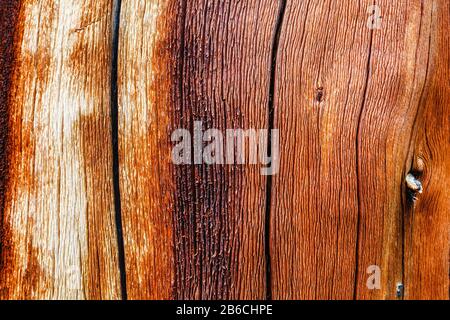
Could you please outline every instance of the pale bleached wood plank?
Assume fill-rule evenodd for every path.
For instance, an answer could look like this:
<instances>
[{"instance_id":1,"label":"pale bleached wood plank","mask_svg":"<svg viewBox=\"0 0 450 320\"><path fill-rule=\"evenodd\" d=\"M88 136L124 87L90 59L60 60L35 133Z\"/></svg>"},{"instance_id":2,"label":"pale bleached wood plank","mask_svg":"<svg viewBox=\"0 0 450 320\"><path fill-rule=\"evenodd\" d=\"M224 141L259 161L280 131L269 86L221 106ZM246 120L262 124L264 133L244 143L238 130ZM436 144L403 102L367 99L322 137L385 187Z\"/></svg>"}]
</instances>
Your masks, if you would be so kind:
<instances>
[{"instance_id":1,"label":"pale bleached wood plank","mask_svg":"<svg viewBox=\"0 0 450 320\"><path fill-rule=\"evenodd\" d=\"M28 0L22 1L20 20L21 34L16 37L17 58L7 114L0 115L8 118L9 126L8 136L9 178L5 199L2 226L5 237L2 246L1 297L9 299L120 299L119 270L113 196L110 115L110 82L112 1L66 1Z\"/></svg>"}]
</instances>

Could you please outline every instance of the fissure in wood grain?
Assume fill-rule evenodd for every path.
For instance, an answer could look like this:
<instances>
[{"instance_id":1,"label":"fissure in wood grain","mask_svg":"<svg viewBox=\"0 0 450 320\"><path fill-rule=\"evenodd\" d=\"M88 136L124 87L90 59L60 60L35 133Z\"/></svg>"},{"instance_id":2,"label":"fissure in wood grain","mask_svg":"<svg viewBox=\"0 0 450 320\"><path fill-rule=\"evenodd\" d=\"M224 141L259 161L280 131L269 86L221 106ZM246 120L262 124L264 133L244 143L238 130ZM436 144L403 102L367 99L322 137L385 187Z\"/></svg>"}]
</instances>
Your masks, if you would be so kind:
<instances>
[{"instance_id":1,"label":"fissure in wood grain","mask_svg":"<svg viewBox=\"0 0 450 320\"><path fill-rule=\"evenodd\" d=\"M127 282L125 254L122 214L120 187L119 141L118 114L119 110L118 101L118 68L120 32L120 20L122 4L122 0L116 0L113 2L112 27L112 43L111 76L111 111L112 155L112 168L114 191L114 199L115 221L117 233L118 260L120 273L121 295L123 300L127 300Z\"/></svg>"},{"instance_id":2,"label":"fissure in wood grain","mask_svg":"<svg viewBox=\"0 0 450 320\"><path fill-rule=\"evenodd\" d=\"M271 133L274 128L274 113L275 115L274 105L276 82L276 72L280 37L283 24L287 1L288 0L281 0L279 6L278 17L275 28L274 37L272 43L272 48L271 59L272 63L270 71L270 84L268 102L268 126L269 132L267 146L268 154L272 156L272 137ZM266 296L268 300L272 300L272 291L271 289L272 285L271 264L270 245L271 219L272 193L272 186L273 184L272 175L267 176L266 195L265 239L266 273L266 288L267 292Z\"/></svg>"}]
</instances>

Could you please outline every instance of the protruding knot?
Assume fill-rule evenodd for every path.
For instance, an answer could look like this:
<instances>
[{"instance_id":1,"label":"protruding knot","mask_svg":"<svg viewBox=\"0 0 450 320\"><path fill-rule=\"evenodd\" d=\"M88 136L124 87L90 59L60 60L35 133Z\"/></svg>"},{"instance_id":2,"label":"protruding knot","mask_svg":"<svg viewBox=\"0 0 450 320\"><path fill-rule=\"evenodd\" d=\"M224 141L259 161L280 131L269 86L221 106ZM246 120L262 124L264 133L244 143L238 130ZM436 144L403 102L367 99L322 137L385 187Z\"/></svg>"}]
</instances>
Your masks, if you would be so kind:
<instances>
[{"instance_id":1,"label":"protruding knot","mask_svg":"<svg viewBox=\"0 0 450 320\"><path fill-rule=\"evenodd\" d=\"M422 173L423 173L425 168L425 164L424 160L420 157L418 157L416 161L416 168L417 172Z\"/></svg>"},{"instance_id":2,"label":"protruding knot","mask_svg":"<svg viewBox=\"0 0 450 320\"><path fill-rule=\"evenodd\" d=\"M416 201L417 199L417 195L421 194L423 191L423 187L421 181L415 177L412 173L410 173L406 176L405 183L406 181L406 186L409 192L412 201Z\"/></svg>"},{"instance_id":3,"label":"protruding knot","mask_svg":"<svg viewBox=\"0 0 450 320\"><path fill-rule=\"evenodd\" d=\"M399 297L399 299L403 297L404 293L404 285L401 283L397 283L396 290L396 295L398 299Z\"/></svg>"},{"instance_id":4,"label":"protruding knot","mask_svg":"<svg viewBox=\"0 0 450 320\"><path fill-rule=\"evenodd\" d=\"M410 173L406 177L406 184L409 190L413 191L413 192L421 194L423 191L423 187L421 181L417 179L414 175Z\"/></svg>"}]
</instances>

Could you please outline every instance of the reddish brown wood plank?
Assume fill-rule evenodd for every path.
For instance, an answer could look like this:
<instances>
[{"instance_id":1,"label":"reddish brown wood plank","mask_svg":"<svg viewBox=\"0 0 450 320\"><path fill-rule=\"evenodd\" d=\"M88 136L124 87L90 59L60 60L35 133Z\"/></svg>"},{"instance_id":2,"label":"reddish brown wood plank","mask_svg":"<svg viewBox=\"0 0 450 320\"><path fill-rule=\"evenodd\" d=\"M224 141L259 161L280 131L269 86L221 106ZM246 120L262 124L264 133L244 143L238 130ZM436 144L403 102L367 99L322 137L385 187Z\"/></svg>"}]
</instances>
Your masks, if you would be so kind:
<instances>
[{"instance_id":1,"label":"reddish brown wood plank","mask_svg":"<svg viewBox=\"0 0 450 320\"><path fill-rule=\"evenodd\" d=\"M427 24L423 31L423 50L427 50L428 66L425 77L426 81L421 97L419 110L417 111L416 128L410 150L412 156L407 168L416 178L420 180L423 188L422 194L408 195L405 200L405 299L449 299L449 283L448 272L450 268L449 262L450 246L449 232L450 228L450 198L446 189L446 185L450 178L450 163L448 158L450 154L450 38L448 30L450 30L450 3L446 1L434 1L427 4L424 8ZM411 196L417 196L417 201L411 201Z\"/></svg>"},{"instance_id":2,"label":"reddish brown wood plank","mask_svg":"<svg viewBox=\"0 0 450 320\"><path fill-rule=\"evenodd\" d=\"M405 1L393 3L389 1L375 1L382 11L383 20L381 29L372 30L367 27L369 15L367 9L374 1L320 1L288 2L278 55L275 107L275 127L280 129L282 150L280 174L274 178L271 225L271 249L273 298L343 299L397 298L396 285L403 282L403 199L405 172L415 117L421 103L421 95L426 82L430 13L433 6L441 8L442 2ZM366 285L369 275L366 271L371 264L381 267L381 290L369 290ZM444 257L448 258L448 245L441 245L446 236L440 233L441 247L434 252L442 270ZM439 229L441 233L448 220L448 212L441 207L445 200L440 200ZM448 14L445 9L440 9L441 15Z\"/></svg>"},{"instance_id":3,"label":"reddish brown wood plank","mask_svg":"<svg viewBox=\"0 0 450 320\"><path fill-rule=\"evenodd\" d=\"M433 29L432 13L433 7L442 5L443 1L404 1L393 7L389 1L380 2L380 6L384 7L384 18L385 26L380 33L374 32L371 64L373 72L368 84L366 100L361 117L359 136L359 154L360 212L358 278L358 289L356 298L402 298L402 293L397 291L397 285L402 284L407 289L415 284L405 282L404 265L410 263L405 253L404 234L405 222L403 218L405 207L402 202L405 196L404 183L412 162L408 154L414 125L425 120L420 115L425 90L429 85L429 73L435 70L429 70L430 57L440 54L430 44L430 35ZM367 275L365 271L368 264L378 264L382 269L382 290L368 291L365 286ZM448 251L444 245L441 249L441 257L448 257ZM435 128L440 132L445 128Z\"/></svg>"},{"instance_id":4,"label":"reddish brown wood plank","mask_svg":"<svg viewBox=\"0 0 450 320\"><path fill-rule=\"evenodd\" d=\"M4 224L4 216L8 184L10 159L8 154L10 147L8 140L9 135L10 93L11 83L13 82L14 68L18 49L15 44L19 41L14 41L15 38L20 39L22 31L19 17L20 9L20 0L15 1L11 1L4 5L0 6L0 107L0 270L7 268L6 253L11 246L10 239L10 234ZM4 287L0 286L0 296L3 296ZM2 281L4 277L0 277Z\"/></svg>"},{"instance_id":5,"label":"reddish brown wood plank","mask_svg":"<svg viewBox=\"0 0 450 320\"><path fill-rule=\"evenodd\" d=\"M7 140L1 142L8 144L7 154L1 154L9 159L8 172L9 179L2 191L2 237L0 297L4 299L111 299L120 298L116 229L114 219L112 179L110 114L111 16L111 1L60 2L28 0L22 1L19 21L20 29L11 45L16 47L14 75L8 94L7 112L0 115L3 123L8 122Z\"/></svg>"}]
</instances>

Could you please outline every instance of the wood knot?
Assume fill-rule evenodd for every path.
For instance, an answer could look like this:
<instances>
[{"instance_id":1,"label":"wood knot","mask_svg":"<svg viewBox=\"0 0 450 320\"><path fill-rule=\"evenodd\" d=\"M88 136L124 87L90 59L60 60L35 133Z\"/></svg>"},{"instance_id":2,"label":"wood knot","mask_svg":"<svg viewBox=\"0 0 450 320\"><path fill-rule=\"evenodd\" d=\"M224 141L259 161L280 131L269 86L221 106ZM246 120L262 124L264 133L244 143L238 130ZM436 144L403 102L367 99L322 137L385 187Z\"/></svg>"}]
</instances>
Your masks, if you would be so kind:
<instances>
[{"instance_id":1,"label":"wood knot","mask_svg":"<svg viewBox=\"0 0 450 320\"><path fill-rule=\"evenodd\" d=\"M318 87L316 90L315 100L320 103L321 102L323 101L324 95L324 89L321 85L321 87Z\"/></svg>"},{"instance_id":2,"label":"wood knot","mask_svg":"<svg viewBox=\"0 0 450 320\"><path fill-rule=\"evenodd\" d=\"M404 285L402 283L398 283L396 287L396 295L398 299L399 297L399 299L403 297L404 293Z\"/></svg>"},{"instance_id":3,"label":"wood knot","mask_svg":"<svg viewBox=\"0 0 450 320\"><path fill-rule=\"evenodd\" d=\"M417 201L417 196L423 192L423 187L421 182L414 174L410 173L406 176L406 177L405 181L409 197L409 199L413 202Z\"/></svg>"},{"instance_id":4,"label":"wood knot","mask_svg":"<svg viewBox=\"0 0 450 320\"><path fill-rule=\"evenodd\" d=\"M425 168L425 164L424 160L420 157L418 157L416 161L416 169L418 173L422 174L424 172Z\"/></svg>"}]
</instances>

